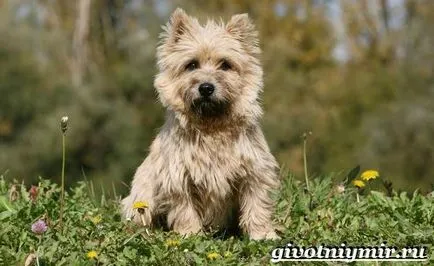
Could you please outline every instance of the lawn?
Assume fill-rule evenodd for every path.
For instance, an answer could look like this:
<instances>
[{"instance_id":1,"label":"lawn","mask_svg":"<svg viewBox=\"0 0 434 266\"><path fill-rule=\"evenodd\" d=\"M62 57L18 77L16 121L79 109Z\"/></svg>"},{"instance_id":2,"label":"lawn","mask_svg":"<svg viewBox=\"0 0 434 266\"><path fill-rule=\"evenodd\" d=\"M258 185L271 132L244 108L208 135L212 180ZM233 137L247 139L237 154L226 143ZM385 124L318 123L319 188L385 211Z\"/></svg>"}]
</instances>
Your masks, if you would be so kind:
<instances>
[{"instance_id":1,"label":"lawn","mask_svg":"<svg viewBox=\"0 0 434 266\"><path fill-rule=\"evenodd\" d=\"M15 181L8 181L2 176L0 180L0 265L24 265L26 259L34 265L139 265L269 265L271 257L270 252L273 248L292 242L298 245L310 246L323 244L330 245L339 245L344 241L349 245L378 245L386 240L387 245L400 247L407 246L427 245L429 261L423 263L419 262L405 265L434 265L434 193L418 193L409 194L388 190L375 185L372 189L366 186L363 191L353 186L352 182L344 186L337 186L343 179L341 175L335 174L310 180L309 192L304 184L288 175L283 178L281 190L276 194L277 202L275 220L281 227L281 239L276 241L251 241L244 237L231 237L219 235L205 235L183 238L174 233L151 230L149 236L143 227L121 220L118 208L120 199L111 195L96 196L90 182L82 182L66 192L64 207L63 225L59 223L60 185L41 179L37 187L30 187ZM32 224L43 218L48 228L32 228ZM369 262L362 265L386 265L385 262ZM309 262L318 265L331 265L324 262ZM352 262L357 265L363 262Z\"/></svg>"}]
</instances>

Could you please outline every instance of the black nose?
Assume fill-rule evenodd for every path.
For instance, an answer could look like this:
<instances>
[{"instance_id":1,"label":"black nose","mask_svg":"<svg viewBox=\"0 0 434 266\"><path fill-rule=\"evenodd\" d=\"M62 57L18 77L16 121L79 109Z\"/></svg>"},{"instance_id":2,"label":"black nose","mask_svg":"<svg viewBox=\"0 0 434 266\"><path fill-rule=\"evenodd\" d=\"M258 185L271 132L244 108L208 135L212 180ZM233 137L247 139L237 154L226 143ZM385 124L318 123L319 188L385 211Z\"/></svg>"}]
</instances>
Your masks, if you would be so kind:
<instances>
[{"instance_id":1,"label":"black nose","mask_svg":"<svg viewBox=\"0 0 434 266\"><path fill-rule=\"evenodd\" d=\"M202 83L199 87L199 91L201 96L206 97L210 96L214 91L215 88L213 84L209 83Z\"/></svg>"}]
</instances>

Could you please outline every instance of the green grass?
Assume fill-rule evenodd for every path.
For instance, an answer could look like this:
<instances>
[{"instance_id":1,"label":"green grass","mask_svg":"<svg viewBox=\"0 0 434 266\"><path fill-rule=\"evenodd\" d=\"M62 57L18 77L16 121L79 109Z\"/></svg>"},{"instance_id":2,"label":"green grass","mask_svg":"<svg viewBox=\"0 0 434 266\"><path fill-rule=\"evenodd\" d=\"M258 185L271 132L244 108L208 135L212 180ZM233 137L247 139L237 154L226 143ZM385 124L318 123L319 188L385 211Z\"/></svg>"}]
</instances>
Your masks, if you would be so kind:
<instances>
[{"instance_id":1,"label":"green grass","mask_svg":"<svg viewBox=\"0 0 434 266\"><path fill-rule=\"evenodd\" d=\"M197 264L230 265L270 265L270 250L291 241L299 245L311 246L321 244L338 245L344 241L349 245L378 245L384 241L393 246L419 245L424 244L429 246L430 261L426 265L434 263L434 193L422 195L416 192L410 195L394 192L390 198L379 192L366 190L360 197L360 203L356 202L356 189L348 186L342 194L335 190L338 181L336 175L310 180L310 197L306 192L303 184L289 177L283 181L281 190L277 196L276 220L282 227L282 239L277 241L250 241L246 238L233 237L224 239L207 235L183 238L172 232L151 231L151 236L146 236L143 228L121 219L118 208L118 199L110 199L104 196L97 198L85 181L66 191L63 222L63 228L59 227L60 187L47 180L40 180L37 198L33 201L27 187L13 182L7 182L1 176L0 185L0 265L23 265L28 255L37 252L40 265L141 265L191 265ZM31 224L41 217L46 218L49 228L40 238L31 231ZM98 254L98 260L91 260L86 257L86 253L94 249ZM207 255L213 252L218 253L218 259L210 260ZM90 219L100 215L102 219L96 224ZM16 190L11 201L10 192L13 186ZM323 262L317 262L316 265L328 265ZM369 265L387 265L373 262Z\"/></svg>"}]
</instances>

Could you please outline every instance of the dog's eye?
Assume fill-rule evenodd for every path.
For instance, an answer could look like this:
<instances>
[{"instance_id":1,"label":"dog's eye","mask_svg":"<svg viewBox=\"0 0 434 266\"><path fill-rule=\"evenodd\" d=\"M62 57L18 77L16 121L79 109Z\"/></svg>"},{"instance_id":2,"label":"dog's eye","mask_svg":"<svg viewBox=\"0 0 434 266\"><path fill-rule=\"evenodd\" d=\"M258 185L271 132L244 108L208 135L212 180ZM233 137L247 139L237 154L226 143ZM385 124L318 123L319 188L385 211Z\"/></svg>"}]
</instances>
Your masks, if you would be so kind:
<instances>
[{"instance_id":1,"label":"dog's eye","mask_svg":"<svg viewBox=\"0 0 434 266\"><path fill-rule=\"evenodd\" d=\"M187 64L185 68L186 70L191 71L192 71L198 68L199 66L199 62L197 60L193 60Z\"/></svg>"},{"instance_id":2,"label":"dog's eye","mask_svg":"<svg viewBox=\"0 0 434 266\"><path fill-rule=\"evenodd\" d=\"M232 69L232 65L228 62L229 61L223 60L220 65L219 68L219 69L225 71L230 70Z\"/></svg>"}]
</instances>

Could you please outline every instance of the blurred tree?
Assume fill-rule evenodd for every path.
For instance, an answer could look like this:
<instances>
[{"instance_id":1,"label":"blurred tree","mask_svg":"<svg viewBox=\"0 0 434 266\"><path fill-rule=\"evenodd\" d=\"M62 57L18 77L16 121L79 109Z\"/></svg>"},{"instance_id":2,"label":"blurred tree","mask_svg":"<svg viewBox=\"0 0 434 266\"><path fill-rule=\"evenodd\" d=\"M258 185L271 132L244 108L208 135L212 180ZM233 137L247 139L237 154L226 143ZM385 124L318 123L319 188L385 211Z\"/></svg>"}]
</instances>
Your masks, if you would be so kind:
<instances>
[{"instance_id":1,"label":"blurred tree","mask_svg":"<svg viewBox=\"0 0 434 266\"><path fill-rule=\"evenodd\" d=\"M139 10L128 8L128 1L115 12L118 22L111 19L107 22L103 17L114 11L110 1L93 2L84 12L89 14L89 29L76 30L81 26L81 19L74 19L78 8L70 2L56 1L54 5L42 1L36 6L12 1L10 9L1 11L8 14L15 12L23 5L32 10L36 9L43 14L39 24L16 21L14 16L1 16L5 22L0 29L1 35L7 37L0 44L0 73L4 81L0 86L0 93L8 97L1 97L0 130L1 144L0 169L4 170L9 169L12 176L29 180L34 180L40 175L57 179L60 172L60 138L58 126L61 115L69 115L71 128L68 132L68 180L72 182L83 177L82 169L89 176L96 179L118 182L130 177L144 156L157 128L161 123L163 112L156 100L153 85L155 48L159 26L152 6L141 5ZM77 56L81 56L82 78L76 80L74 64ZM28 41L40 43L41 47L32 48ZM140 20L144 14L150 16L146 22ZM79 51L84 45L88 46L88 51ZM11 23L15 23L13 32L8 27ZM156 25L148 25L151 20ZM101 35L102 28L106 34ZM36 35L32 32L36 28Z\"/></svg>"}]
</instances>

